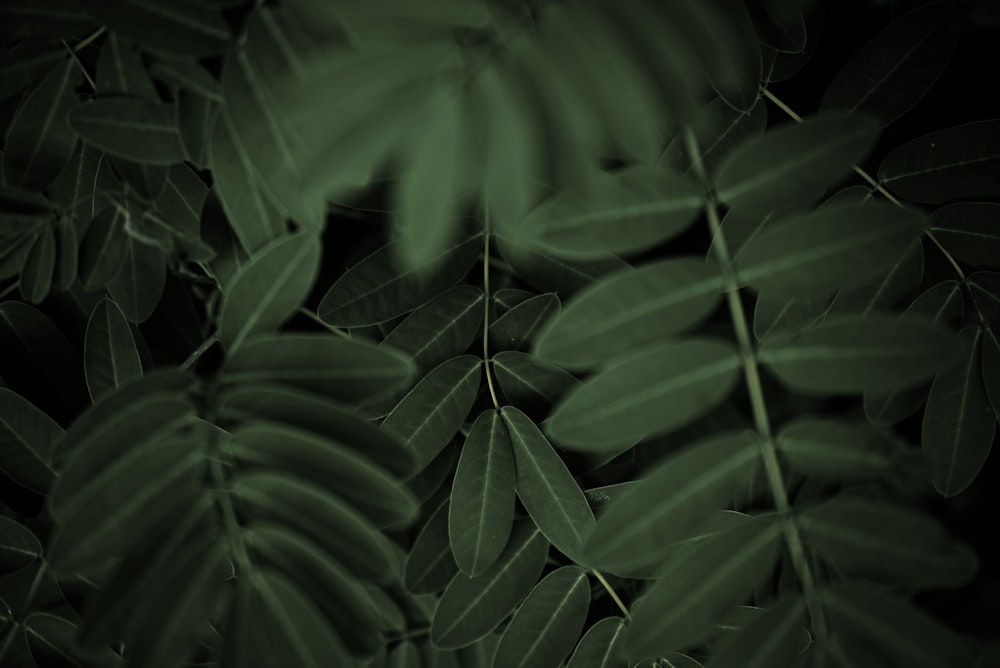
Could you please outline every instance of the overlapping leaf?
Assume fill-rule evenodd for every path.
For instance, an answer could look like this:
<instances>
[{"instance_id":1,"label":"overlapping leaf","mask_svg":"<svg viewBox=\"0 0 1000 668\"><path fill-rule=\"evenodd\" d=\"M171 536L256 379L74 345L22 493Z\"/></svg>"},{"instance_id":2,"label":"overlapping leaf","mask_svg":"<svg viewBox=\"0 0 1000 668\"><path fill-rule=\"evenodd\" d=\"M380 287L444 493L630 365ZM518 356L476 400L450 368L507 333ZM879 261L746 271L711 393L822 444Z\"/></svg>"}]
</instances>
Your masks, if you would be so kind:
<instances>
[{"instance_id":1,"label":"overlapping leaf","mask_svg":"<svg viewBox=\"0 0 1000 668\"><path fill-rule=\"evenodd\" d=\"M142 364L131 328L120 308L111 300L103 299L91 314L88 324L84 344L84 370L91 397L95 402L104 393L118 388L129 379L142 375Z\"/></svg>"},{"instance_id":2,"label":"overlapping leaf","mask_svg":"<svg viewBox=\"0 0 1000 668\"><path fill-rule=\"evenodd\" d=\"M101 99L78 104L69 110L67 117L70 127L78 133L83 140L104 150L113 155L144 164L155 165L166 165L182 161L188 156L182 142L177 124L175 108L171 105L134 98L117 99Z\"/></svg>"},{"instance_id":3,"label":"overlapping leaf","mask_svg":"<svg viewBox=\"0 0 1000 668\"><path fill-rule=\"evenodd\" d=\"M561 306L559 298L550 292L532 297L515 306L490 324L490 347L492 352L507 350L522 350L528 347L538 334L553 317L557 317Z\"/></svg>"},{"instance_id":4,"label":"overlapping leaf","mask_svg":"<svg viewBox=\"0 0 1000 668\"><path fill-rule=\"evenodd\" d=\"M41 543L31 530L16 520L0 515L0 574L6 574L26 567L42 556L43 549Z\"/></svg>"},{"instance_id":5,"label":"overlapping leaf","mask_svg":"<svg viewBox=\"0 0 1000 668\"><path fill-rule=\"evenodd\" d=\"M585 260L573 260L561 258L510 237L497 235L497 247L502 257L513 267L517 274L540 292L555 292L560 299L564 300L599 277L618 269L622 269L628 266L626 262L615 255L606 253L597 259Z\"/></svg>"},{"instance_id":6,"label":"overlapping leaf","mask_svg":"<svg viewBox=\"0 0 1000 668\"><path fill-rule=\"evenodd\" d=\"M832 419L802 417L792 420L781 427L776 436L775 442L783 457L793 469L802 474L820 477L836 481L873 480L885 471L898 451L888 439L869 426Z\"/></svg>"},{"instance_id":7,"label":"overlapping leaf","mask_svg":"<svg viewBox=\"0 0 1000 668\"><path fill-rule=\"evenodd\" d=\"M415 594L426 594L439 592L445 588L459 572L450 543L449 518L449 502L446 501L433 511L418 534L411 548L404 567L404 584L409 591Z\"/></svg>"},{"instance_id":8,"label":"overlapping leaf","mask_svg":"<svg viewBox=\"0 0 1000 668\"><path fill-rule=\"evenodd\" d=\"M428 371L448 359L464 352L471 343L482 323L482 290L469 285L460 285L443 292L409 315L386 336L382 343L402 351L412 357L421 371Z\"/></svg>"},{"instance_id":9,"label":"overlapping leaf","mask_svg":"<svg viewBox=\"0 0 1000 668\"><path fill-rule=\"evenodd\" d=\"M623 646L625 626L622 617L607 617L597 622L591 626L580 640L569 661L566 668L621 668L627 664Z\"/></svg>"},{"instance_id":10,"label":"overlapping leaf","mask_svg":"<svg viewBox=\"0 0 1000 668\"><path fill-rule=\"evenodd\" d=\"M706 664L707 668L767 668L771 666L793 666L809 640L806 628L805 600L795 592L773 604L747 624L720 650L715 650Z\"/></svg>"},{"instance_id":11,"label":"overlapping leaf","mask_svg":"<svg viewBox=\"0 0 1000 668\"><path fill-rule=\"evenodd\" d=\"M944 206L935 211L931 219L931 231L939 242L955 257L974 266L996 267L1000 265L1000 227L995 223L1000 217L1000 204L985 202L960 202Z\"/></svg>"}]
</instances>

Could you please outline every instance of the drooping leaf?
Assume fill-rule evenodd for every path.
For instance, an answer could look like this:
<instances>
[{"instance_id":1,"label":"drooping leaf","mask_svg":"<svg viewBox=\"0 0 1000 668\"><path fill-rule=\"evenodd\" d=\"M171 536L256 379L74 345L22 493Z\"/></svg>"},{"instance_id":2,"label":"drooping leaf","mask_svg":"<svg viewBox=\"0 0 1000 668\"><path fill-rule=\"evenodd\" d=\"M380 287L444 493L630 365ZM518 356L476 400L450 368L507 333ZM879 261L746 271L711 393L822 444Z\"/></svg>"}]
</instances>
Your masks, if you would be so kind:
<instances>
[{"instance_id":1,"label":"drooping leaf","mask_svg":"<svg viewBox=\"0 0 1000 668\"><path fill-rule=\"evenodd\" d=\"M722 650L713 650L711 657L706 664L706 668L767 668L773 666L792 666L809 639L805 625L805 600L795 592L773 604L738 631L736 636L729 641Z\"/></svg>"},{"instance_id":2,"label":"drooping leaf","mask_svg":"<svg viewBox=\"0 0 1000 668\"><path fill-rule=\"evenodd\" d=\"M421 372L427 372L442 362L466 351L482 323L483 293L481 289L468 285L460 285L443 292L409 315L386 336L382 343L407 353L413 358Z\"/></svg>"},{"instance_id":3,"label":"drooping leaf","mask_svg":"<svg viewBox=\"0 0 1000 668\"><path fill-rule=\"evenodd\" d=\"M318 273L320 258L319 240L311 234L300 233L273 241L253 256L228 285L224 298L220 320L219 338L230 354L240 348L252 334L276 330L299 308L306 298Z\"/></svg>"},{"instance_id":4,"label":"drooping leaf","mask_svg":"<svg viewBox=\"0 0 1000 668\"><path fill-rule=\"evenodd\" d=\"M946 3L933 2L901 15L877 34L846 63L829 84L820 105L821 110L835 110L860 111L874 115L885 127L904 114L919 102L946 68L956 44L958 31L950 19L951 7Z\"/></svg>"},{"instance_id":5,"label":"drooping leaf","mask_svg":"<svg viewBox=\"0 0 1000 668\"><path fill-rule=\"evenodd\" d=\"M83 140L104 150L113 155L144 164L155 165L167 165L185 160L187 156L186 150L181 140L174 106L135 98L107 98L77 104L68 111L67 118L69 125Z\"/></svg>"},{"instance_id":6,"label":"drooping leaf","mask_svg":"<svg viewBox=\"0 0 1000 668\"><path fill-rule=\"evenodd\" d=\"M956 258L977 267L1000 267L1000 228L995 221L1000 220L1000 204L985 202L958 202L937 209L932 215L930 232Z\"/></svg>"},{"instance_id":7,"label":"drooping leaf","mask_svg":"<svg viewBox=\"0 0 1000 668\"><path fill-rule=\"evenodd\" d=\"M571 260L558 257L543 250L507 236L497 235L497 247L501 256L513 267L516 273L536 289L542 292L555 292L560 299L564 300L602 275L629 266L626 262L615 255L606 253L597 259L585 260Z\"/></svg>"},{"instance_id":8,"label":"drooping leaf","mask_svg":"<svg viewBox=\"0 0 1000 668\"><path fill-rule=\"evenodd\" d=\"M700 644L713 633L716 621L730 609L740 604L773 569L781 547L781 526L772 518L756 518L705 539L692 549L681 552L666 564L659 578L633 606L631 623L627 631L626 646L630 657L647 657Z\"/></svg>"},{"instance_id":9,"label":"drooping leaf","mask_svg":"<svg viewBox=\"0 0 1000 668\"><path fill-rule=\"evenodd\" d=\"M422 266L400 271L392 263L393 244L382 247L352 267L334 283L318 305L318 314L326 322L335 326L356 327L382 323L412 310L456 283L467 273L482 251L482 236L477 234L441 252Z\"/></svg>"},{"instance_id":10,"label":"drooping leaf","mask_svg":"<svg viewBox=\"0 0 1000 668\"><path fill-rule=\"evenodd\" d=\"M925 217L918 212L884 204L863 203L834 206L795 217L770 226L746 245L737 264L740 278L762 292L783 297L819 298L839 288L857 287L872 279L882 277L921 235L926 225Z\"/></svg>"},{"instance_id":11,"label":"drooping leaf","mask_svg":"<svg viewBox=\"0 0 1000 668\"><path fill-rule=\"evenodd\" d=\"M738 146L742 141L758 137L764 133L767 120L767 106L762 103L754 104L749 111L740 111L729 105L719 96L701 108L696 116L692 127L699 149L703 169L711 177L728 154ZM661 157L660 162L668 165L679 172L688 174L693 168L683 134L679 134L673 138Z\"/></svg>"},{"instance_id":12,"label":"drooping leaf","mask_svg":"<svg viewBox=\"0 0 1000 668\"><path fill-rule=\"evenodd\" d=\"M535 342L534 350L539 357L567 368L582 369L597 365L640 346L658 341L664 336L676 334L696 325L710 313L721 299L723 283L721 276L701 260L685 258L675 258L646 264L636 269L626 269L609 274L576 294L566 307L545 326Z\"/></svg>"},{"instance_id":13,"label":"drooping leaf","mask_svg":"<svg viewBox=\"0 0 1000 668\"><path fill-rule=\"evenodd\" d=\"M146 321L156 308L163 293L166 281L166 257L164 252L156 246L131 238L121 268L107 284L107 288L111 297L120 307L124 315L130 322L138 324Z\"/></svg>"},{"instance_id":14,"label":"drooping leaf","mask_svg":"<svg viewBox=\"0 0 1000 668\"><path fill-rule=\"evenodd\" d=\"M126 380L142 375L142 365L131 328L120 308L111 300L103 299L91 314L88 324L84 344L84 371L92 400L96 402L101 395L121 387Z\"/></svg>"},{"instance_id":15,"label":"drooping leaf","mask_svg":"<svg viewBox=\"0 0 1000 668\"><path fill-rule=\"evenodd\" d=\"M821 477L833 481L860 481L873 479L885 472L897 452L890 441L868 425L848 422L838 419L800 417L785 423L777 433L775 443L782 456L794 470L804 475Z\"/></svg>"},{"instance_id":16,"label":"drooping leaf","mask_svg":"<svg viewBox=\"0 0 1000 668\"><path fill-rule=\"evenodd\" d=\"M844 316L830 319L796 336L777 336L763 343L759 351L759 360L788 387L803 392L837 394L867 392L885 392L918 384L929 379L950 364L954 357L955 339L951 332L916 315L896 316L877 314L862 317Z\"/></svg>"},{"instance_id":17,"label":"drooping leaf","mask_svg":"<svg viewBox=\"0 0 1000 668\"><path fill-rule=\"evenodd\" d=\"M806 544L840 571L888 585L918 588L929 587L957 587L969 581L977 570L978 560L971 548L955 541L946 529L932 517L920 511L863 498L842 495L824 503L800 511L796 520Z\"/></svg>"},{"instance_id":18,"label":"drooping leaf","mask_svg":"<svg viewBox=\"0 0 1000 668\"><path fill-rule=\"evenodd\" d=\"M607 617L593 624L580 640L567 664L567 668L623 668L628 664L624 651L624 633L625 627L624 620L619 617Z\"/></svg>"},{"instance_id":19,"label":"drooping leaf","mask_svg":"<svg viewBox=\"0 0 1000 668\"><path fill-rule=\"evenodd\" d=\"M417 470L423 469L447 445L468 415L476 398L481 380L482 372L480 359L471 355L462 355L442 363L429 372L397 405L380 425L382 429L401 439L416 456Z\"/></svg>"},{"instance_id":20,"label":"drooping leaf","mask_svg":"<svg viewBox=\"0 0 1000 668\"><path fill-rule=\"evenodd\" d=\"M18 484L40 494L46 494L55 477L51 464L51 455L54 443L64 431L52 419L20 395L4 387L0 389L0 471Z\"/></svg>"},{"instance_id":21,"label":"drooping leaf","mask_svg":"<svg viewBox=\"0 0 1000 668\"><path fill-rule=\"evenodd\" d=\"M514 519L515 479L515 461L507 431L497 410L487 410L480 414L471 428L463 446L452 484L448 521L450 542L455 561L463 573L469 576L479 575L495 562L506 546Z\"/></svg>"},{"instance_id":22,"label":"drooping leaf","mask_svg":"<svg viewBox=\"0 0 1000 668\"><path fill-rule=\"evenodd\" d=\"M516 407L504 405L500 411L512 445L515 470L517 495L540 531L556 548L575 560L581 555L584 545L594 528L595 520L581 489L562 460L533 421Z\"/></svg>"},{"instance_id":23,"label":"drooping leaf","mask_svg":"<svg viewBox=\"0 0 1000 668\"><path fill-rule=\"evenodd\" d=\"M628 573L637 568L659 565L674 548L674 544L691 536L710 515L724 509L739 498L757 472L757 465L760 460L759 438L750 432L724 434L699 441L663 459L647 472L638 484L601 514L596 526L587 543L585 554L588 564L613 573Z\"/></svg>"},{"instance_id":24,"label":"drooping leaf","mask_svg":"<svg viewBox=\"0 0 1000 668\"><path fill-rule=\"evenodd\" d=\"M468 646L487 635L520 604L536 583L542 571L548 551L548 543L529 520L515 523L509 542L498 560L484 573L473 578L459 573L447 587L434 613L430 629L430 640L437 648L450 649Z\"/></svg>"},{"instance_id":25,"label":"drooping leaf","mask_svg":"<svg viewBox=\"0 0 1000 668\"><path fill-rule=\"evenodd\" d=\"M43 549L41 543L31 530L19 522L6 516L0 516L0 573L6 574L26 567L42 556Z\"/></svg>"},{"instance_id":26,"label":"drooping leaf","mask_svg":"<svg viewBox=\"0 0 1000 668\"><path fill-rule=\"evenodd\" d=\"M709 411L723 401L735 385L741 361L731 345L715 338L701 337L649 346L636 353L616 360L567 393L555 408L545 428L549 436L562 445L585 451L598 451L631 444L640 439L664 434L687 424Z\"/></svg>"},{"instance_id":27,"label":"drooping leaf","mask_svg":"<svg viewBox=\"0 0 1000 668\"><path fill-rule=\"evenodd\" d=\"M715 182L719 200L734 208L764 213L776 209L790 209L811 203L850 171L852 165L860 161L874 145L879 126L869 117L861 115L824 114L807 118L801 123L784 125L743 143L726 158L719 167Z\"/></svg>"},{"instance_id":28,"label":"drooping leaf","mask_svg":"<svg viewBox=\"0 0 1000 668\"><path fill-rule=\"evenodd\" d=\"M561 664L571 652L578 639L586 618L590 601L590 590L586 571L576 566L565 566L550 573L537 584L515 613L502 636L494 657L494 665L499 666L507 665L528 668L546 668Z\"/></svg>"},{"instance_id":29,"label":"drooping leaf","mask_svg":"<svg viewBox=\"0 0 1000 668\"><path fill-rule=\"evenodd\" d=\"M207 56L219 53L230 39L229 29L218 9L205 3L170 3L166 5L148 0L83 0L80 5L99 22L114 31L128 36L147 49L177 56Z\"/></svg>"},{"instance_id":30,"label":"drooping leaf","mask_svg":"<svg viewBox=\"0 0 1000 668\"><path fill-rule=\"evenodd\" d=\"M411 548L404 567L404 585L412 594L427 594L441 592L459 572L450 543L449 533L449 502L445 501L430 516L417 536Z\"/></svg>"},{"instance_id":31,"label":"drooping leaf","mask_svg":"<svg viewBox=\"0 0 1000 668\"><path fill-rule=\"evenodd\" d=\"M911 201L928 204L942 204L952 200L995 197L1000 191L1000 177L996 176L1000 162L1000 150L994 140L1000 130L1000 120L983 120L941 130L916 138L892 151L881 162L878 171L878 180L896 195Z\"/></svg>"},{"instance_id":32,"label":"drooping leaf","mask_svg":"<svg viewBox=\"0 0 1000 668\"><path fill-rule=\"evenodd\" d=\"M934 380L927 402L921 429L921 447L928 457L932 470L932 481L936 490L942 495L948 497L959 494L972 484L985 463L991 449L997 421L991 410L983 378L980 348L983 329L977 326L971 326L962 331L958 360L951 365L943 368Z\"/></svg>"},{"instance_id":33,"label":"drooping leaf","mask_svg":"<svg viewBox=\"0 0 1000 668\"><path fill-rule=\"evenodd\" d=\"M558 297L550 292L532 297L517 305L490 324L490 350L495 353L505 350L522 350L528 347L531 342L552 318L558 315L561 305Z\"/></svg>"}]
</instances>

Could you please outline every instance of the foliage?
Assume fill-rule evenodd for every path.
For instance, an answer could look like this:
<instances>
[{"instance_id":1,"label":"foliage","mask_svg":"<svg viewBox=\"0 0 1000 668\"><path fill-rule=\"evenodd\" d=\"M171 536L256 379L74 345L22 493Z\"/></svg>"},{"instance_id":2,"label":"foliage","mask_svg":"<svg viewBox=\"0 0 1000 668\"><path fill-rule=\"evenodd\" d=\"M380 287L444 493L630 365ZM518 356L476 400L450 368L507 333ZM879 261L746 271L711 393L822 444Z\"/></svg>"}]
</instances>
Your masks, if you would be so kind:
<instances>
[{"instance_id":1,"label":"foliage","mask_svg":"<svg viewBox=\"0 0 1000 668\"><path fill-rule=\"evenodd\" d=\"M408 0L37 0L0 6L0 105L4 130L0 198L0 663L5 666L599 667L682 666L785 668L995 665L984 593L973 615L949 614L940 597L997 579L975 535L953 522L987 507L990 456L1000 409L1000 119L974 117L943 125L922 109L947 80L960 39L999 24L990 1L913 2L903 11L867 8L871 40L838 54L836 40L818 45L823 20L839 11L819 0L652 1ZM819 77L809 69L828 46L837 67ZM800 117L782 98L795 90L810 113Z\"/></svg>"}]
</instances>

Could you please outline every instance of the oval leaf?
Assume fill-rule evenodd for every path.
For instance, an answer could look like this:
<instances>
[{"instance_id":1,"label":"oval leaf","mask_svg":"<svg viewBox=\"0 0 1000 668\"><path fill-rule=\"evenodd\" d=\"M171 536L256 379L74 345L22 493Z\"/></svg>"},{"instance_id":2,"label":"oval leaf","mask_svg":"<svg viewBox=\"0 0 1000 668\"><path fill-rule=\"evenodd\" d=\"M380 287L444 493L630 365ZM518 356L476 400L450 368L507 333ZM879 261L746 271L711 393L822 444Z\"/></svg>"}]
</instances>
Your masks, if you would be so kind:
<instances>
[{"instance_id":1,"label":"oval leaf","mask_svg":"<svg viewBox=\"0 0 1000 668\"><path fill-rule=\"evenodd\" d=\"M142 365L130 325L116 303L108 299L103 299L91 314L87 327L84 343L84 370L91 397L95 402L103 394L121 387L125 381L142 375Z\"/></svg>"}]
</instances>

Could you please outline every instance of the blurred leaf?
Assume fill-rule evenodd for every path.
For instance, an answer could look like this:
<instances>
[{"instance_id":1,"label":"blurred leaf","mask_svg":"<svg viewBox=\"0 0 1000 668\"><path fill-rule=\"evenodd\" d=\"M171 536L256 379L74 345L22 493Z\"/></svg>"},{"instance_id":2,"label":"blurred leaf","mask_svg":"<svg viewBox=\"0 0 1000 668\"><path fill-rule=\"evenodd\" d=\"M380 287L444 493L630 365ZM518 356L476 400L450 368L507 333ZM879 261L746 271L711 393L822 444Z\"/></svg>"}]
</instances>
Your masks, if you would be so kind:
<instances>
[{"instance_id":1,"label":"blurred leaf","mask_svg":"<svg viewBox=\"0 0 1000 668\"><path fill-rule=\"evenodd\" d=\"M202 3L172 2L164 4L149 0L79 0L80 4L100 23L107 26L110 30L126 35L149 50L179 56L207 56L219 53L231 38L227 24L217 9Z\"/></svg>"},{"instance_id":2,"label":"blurred leaf","mask_svg":"<svg viewBox=\"0 0 1000 668\"><path fill-rule=\"evenodd\" d=\"M543 359L571 369L585 369L605 362L640 346L656 342L663 337L679 333L696 325L712 311L722 297L723 278L699 259L678 257L644 264L638 268L617 271L595 282L574 296L564 309L549 321L535 341L535 353Z\"/></svg>"},{"instance_id":3,"label":"blurred leaf","mask_svg":"<svg viewBox=\"0 0 1000 668\"><path fill-rule=\"evenodd\" d=\"M70 127L78 133L83 140L104 150L113 155L148 165L167 165L185 160L187 156L186 150L181 140L176 117L176 110L173 105L132 98L112 98L80 103L69 109L67 117Z\"/></svg>"},{"instance_id":4,"label":"blurred leaf","mask_svg":"<svg viewBox=\"0 0 1000 668\"><path fill-rule=\"evenodd\" d=\"M55 474L51 466L51 455L54 443L64 432L51 418L18 394L4 387L0 387L0 470L13 481L39 494L46 494L55 478Z\"/></svg>"},{"instance_id":5,"label":"blurred leaf","mask_svg":"<svg viewBox=\"0 0 1000 668\"><path fill-rule=\"evenodd\" d=\"M585 451L599 451L632 444L637 440L664 434L688 424L721 403L735 386L741 362L732 345L717 338L699 337L648 346L633 354L618 358L566 394L555 408L545 427L548 435L563 446Z\"/></svg>"},{"instance_id":6,"label":"blurred leaf","mask_svg":"<svg viewBox=\"0 0 1000 668\"><path fill-rule=\"evenodd\" d=\"M142 365L131 328L123 313L116 303L105 298L98 305L91 314L88 322L84 345L84 370L88 386L92 399L95 403L102 394L119 388L126 380L142 375Z\"/></svg>"},{"instance_id":7,"label":"blurred leaf","mask_svg":"<svg viewBox=\"0 0 1000 668\"><path fill-rule=\"evenodd\" d=\"M740 111L729 105L720 97L716 97L698 111L691 129L694 133L701 155L702 166L709 177L713 176L721 162L744 141L761 136L765 131L767 119L767 106L762 103L755 104L747 111ZM674 137L662 154L659 162L668 165L680 173L687 174L693 169L688 153L683 133Z\"/></svg>"},{"instance_id":8,"label":"blurred leaf","mask_svg":"<svg viewBox=\"0 0 1000 668\"><path fill-rule=\"evenodd\" d=\"M928 204L942 204L952 200L996 197L1000 192L1000 182L995 175L1000 164L1000 151L992 140L1000 131L1000 120L983 120L936 131L914 139L893 150L881 162L878 171L879 181L896 195L911 201Z\"/></svg>"},{"instance_id":9,"label":"blurred leaf","mask_svg":"<svg viewBox=\"0 0 1000 668\"><path fill-rule=\"evenodd\" d=\"M890 440L866 424L852 423L837 419L798 417L784 424L777 433L775 443L783 458L800 474L819 477L833 481L861 481L874 479L886 471L897 452Z\"/></svg>"},{"instance_id":10,"label":"blurred leaf","mask_svg":"<svg viewBox=\"0 0 1000 668\"><path fill-rule=\"evenodd\" d=\"M806 27L802 15L802 8L810 3L810 0L748 0L747 6L757 34L762 43L780 51L791 53L801 52L805 48L807 39Z\"/></svg>"},{"instance_id":11,"label":"blurred leaf","mask_svg":"<svg viewBox=\"0 0 1000 668\"><path fill-rule=\"evenodd\" d=\"M924 266L923 246L918 238L903 254L894 253L896 260L885 274L877 278L866 282L855 288L839 290L830 307L827 314L854 313L866 314L875 311L892 311L902 302L909 304L920 288L923 276Z\"/></svg>"},{"instance_id":12,"label":"blurred leaf","mask_svg":"<svg viewBox=\"0 0 1000 668\"><path fill-rule=\"evenodd\" d=\"M483 293L480 288L464 284L443 291L408 316L387 335L381 344L403 351L413 358L422 374L446 360L465 352L473 340L482 323Z\"/></svg>"},{"instance_id":13,"label":"blurred leaf","mask_svg":"<svg viewBox=\"0 0 1000 668\"><path fill-rule=\"evenodd\" d=\"M494 665L514 665L526 668L547 668L561 664L571 652L579 637L586 619L590 600L590 589L586 571L576 566L565 566L550 573L538 583L517 610L504 632L494 656Z\"/></svg>"},{"instance_id":14,"label":"blurred leaf","mask_svg":"<svg viewBox=\"0 0 1000 668\"><path fill-rule=\"evenodd\" d=\"M33 532L21 523L5 516L0 516L0 573L5 574L24 568L42 557L43 549L41 544Z\"/></svg>"},{"instance_id":15,"label":"blurred leaf","mask_svg":"<svg viewBox=\"0 0 1000 668\"><path fill-rule=\"evenodd\" d=\"M456 562L463 573L470 576L480 575L497 560L508 541L514 517L515 481L515 461L507 431L498 411L491 409L481 413L473 424L462 448L452 485L449 515L448 519L450 544Z\"/></svg>"},{"instance_id":16,"label":"blurred leaf","mask_svg":"<svg viewBox=\"0 0 1000 668\"><path fill-rule=\"evenodd\" d=\"M958 31L951 21L952 6L944 2L933 2L901 15L877 34L846 63L829 84L820 105L821 110L836 110L861 111L877 116L883 126L889 125L917 104L931 88L948 64L957 42Z\"/></svg>"},{"instance_id":17,"label":"blurred leaf","mask_svg":"<svg viewBox=\"0 0 1000 668\"><path fill-rule=\"evenodd\" d=\"M566 668L624 668L628 666L623 645L625 625L623 619L619 617L608 617L598 621L591 626L578 643L568 663Z\"/></svg>"},{"instance_id":18,"label":"blurred leaf","mask_svg":"<svg viewBox=\"0 0 1000 668\"><path fill-rule=\"evenodd\" d=\"M532 420L514 406L505 406L500 411L509 436L514 458L517 495L535 524L550 543L572 559L578 560L585 544L595 526L594 516L582 491L565 464Z\"/></svg>"},{"instance_id":19,"label":"blurred leaf","mask_svg":"<svg viewBox=\"0 0 1000 668\"><path fill-rule=\"evenodd\" d=\"M449 501L445 502L432 512L414 541L405 564L404 575L404 585L412 594L427 594L441 592L459 572L450 543L449 534Z\"/></svg>"},{"instance_id":20,"label":"blurred leaf","mask_svg":"<svg viewBox=\"0 0 1000 668\"><path fill-rule=\"evenodd\" d=\"M522 350L527 347L545 325L558 315L560 308L559 298L550 292L530 298L515 306L490 324L490 349L494 354L504 350Z\"/></svg>"},{"instance_id":21,"label":"blurred leaf","mask_svg":"<svg viewBox=\"0 0 1000 668\"><path fill-rule=\"evenodd\" d=\"M561 258L508 237L498 235L496 239L499 253L513 268L516 274L540 292L555 292L560 299L564 300L599 277L617 269L622 269L629 266L625 261L612 254L606 253L598 259L584 260L569 260Z\"/></svg>"},{"instance_id":22,"label":"blurred leaf","mask_svg":"<svg viewBox=\"0 0 1000 668\"><path fill-rule=\"evenodd\" d=\"M754 334L757 340L762 342L776 335L785 334L793 335L802 332L818 322L827 314L831 301L830 297L814 298L787 298L762 292L757 294L753 318Z\"/></svg>"},{"instance_id":23,"label":"blurred leaf","mask_svg":"<svg viewBox=\"0 0 1000 668\"><path fill-rule=\"evenodd\" d=\"M778 208L789 209L809 204L820 197L826 189L848 174L852 166L866 156L873 146L878 134L878 126L871 118L859 115L825 114L808 118L800 123L783 125L759 137L744 142L720 164L715 182L719 199L730 207L765 213Z\"/></svg>"},{"instance_id":24,"label":"blurred leaf","mask_svg":"<svg viewBox=\"0 0 1000 668\"><path fill-rule=\"evenodd\" d=\"M792 666L809 639L806 628L806 611L804 598L796 592L772 604L737 632L736 636L729 641L722 650L714 650L705 668L768 668L774 666Z\"/></svg>"},{"instance_id":25,"label":"blurred leaf","mask_svg":"<svg viewBox=\"0 0 1000 668\"><path fill-rule=\"evenodd\" d=\"M930 230L938 241L956 258L977 267L1000 267L1000 226L996 225L1000 217L1000 204L984 202L958 202L937 209L932 216Z\"/></svg>"},{"instance_id":26,"label":"blurred leaf","mask_svg":"<svg viewBox=\"0 0 1000 668\"><path fill-rule=\"evenodd\" d=\"M932 481L936 490L942 495L948 497L957 495L971 485L984 465L992 446L997 419L991 410L983 380L980 351L982 328L971 326L962 331L958 360L951 365L943 368L934 380L924 414L921 432L921 446L932 466Z\"/></svg>"},{"instance_id":27,"label":"blurred leaf","mask_svg":"<svg viewBox=\"0 0 1000 668\"><path fill-rule=\"evenodd\" d=\"M196 61L165 59L153 61L149 73L155 78L183 90L189 91L213 102L224 102L219 82L201 65Z\"/></svg>"}]
</instances>

